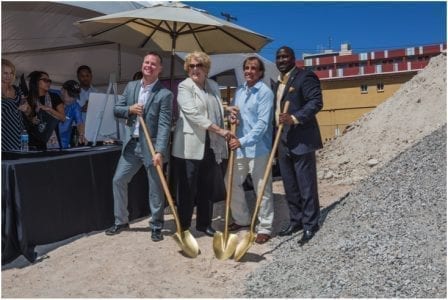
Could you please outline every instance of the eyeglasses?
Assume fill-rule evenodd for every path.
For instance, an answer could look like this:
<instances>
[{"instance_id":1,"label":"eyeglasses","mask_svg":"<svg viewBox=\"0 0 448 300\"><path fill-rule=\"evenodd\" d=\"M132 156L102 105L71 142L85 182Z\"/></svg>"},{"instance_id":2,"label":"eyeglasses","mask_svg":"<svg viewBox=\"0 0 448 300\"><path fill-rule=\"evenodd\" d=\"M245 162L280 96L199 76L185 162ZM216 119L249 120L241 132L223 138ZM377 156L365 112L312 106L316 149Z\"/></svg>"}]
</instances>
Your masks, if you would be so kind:
<instances>
[{"instance_id":1,"label":"eyeglasses","mask_svg":"<svg viewBox=\"0 0 448 300\"><path fill-rule=\"evenodd\" d=\"M191 69L198 68L202 68L204 65L201 63L197 63L199 64L189 64L189 68Z\"/></svg>"},{"instance_id":2,"label":"eyeglasses","mask_svg":"<svg viewBox=\"0 0 448 300\"><path fill-rule=\"evenodd\" d=\"M42 79L38 79L44 81L46 83L50 83L51 85L52 81L53 80L46 78L40 78Z\"/></svg>"}]
</instances>

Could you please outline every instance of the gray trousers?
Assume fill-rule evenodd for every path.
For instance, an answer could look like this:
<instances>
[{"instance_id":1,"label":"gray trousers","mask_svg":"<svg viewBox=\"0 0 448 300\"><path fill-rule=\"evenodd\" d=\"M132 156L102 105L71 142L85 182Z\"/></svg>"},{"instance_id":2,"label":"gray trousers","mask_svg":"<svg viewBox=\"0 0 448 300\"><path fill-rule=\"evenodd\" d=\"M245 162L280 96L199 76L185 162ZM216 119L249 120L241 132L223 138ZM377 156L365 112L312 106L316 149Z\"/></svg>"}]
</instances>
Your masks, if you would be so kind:
<instances>
[{"instance_id":1,"label":"gray trousers","mask_svg":"<svg viewBox=\"0 0 448 300\"><path fill-rule=\"evenodd\" d=\"M128 223L129 221L128 217L129 213L127 208L128 204L128 184L143 165L143 156L139 141L131 140L127 145L120 158L117 166L113 180L114 209L115 221L117 225ZM149 186L149 205L151 213L150 227L153 229L162 229L164 220L163 221L164 216L165 198L161 183L155 167L152 165L146 168Z\"/></svg>"}]
</instances>

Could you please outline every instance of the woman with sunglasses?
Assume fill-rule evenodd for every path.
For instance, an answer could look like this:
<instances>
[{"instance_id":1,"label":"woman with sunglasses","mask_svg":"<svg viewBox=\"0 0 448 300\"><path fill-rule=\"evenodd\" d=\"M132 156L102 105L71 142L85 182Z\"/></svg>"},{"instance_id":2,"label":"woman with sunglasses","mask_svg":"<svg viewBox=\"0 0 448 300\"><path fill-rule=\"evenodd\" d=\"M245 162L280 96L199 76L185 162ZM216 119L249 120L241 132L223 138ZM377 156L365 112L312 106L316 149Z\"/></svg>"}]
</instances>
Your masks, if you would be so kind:
<instances>
[{"instance_id":1,"label":"woman with sunglasses","mask_svg":"<svg viewBox=\"0 0 448 300\"><path fill-rule=\"evenodd\" d=\"M174 170L177 183L177 200L180 222L183 230L189 229L195 204L197 206L196 217L196 229L212 237L216 231L212 228L213 203L224 199L215 199L214 192L217 188L215 179L216 175L220 175L222 188L224 185L220 165L221 161L227 158L227 145L226 140L234 136L230 131L224 128L224 114L219 87L216 82L207 78L211 63L209 56L202 52L192 52L185 57L184 69L188 74L188 78L181 82L178 87L178 94L177 99L179 111L179 118L176 124L173 141Z\"/></svg>"},{"instance_id":2,"label":"woman with sunglasses","mask_svg":"<svg viewBox=\"0 0 448 300\"><path fill-rule=\"evenodd\" d=\"M49 92L50 87L52 82L47 73L43 71L34 71L29 74L29 90L28 103L30 107L30 111L27 118L30 138L30 147L34 147L40 150L59 148L61 144L59 135L58 124L65 121L64 105L59 95Z\"/></svg>"}]
</instances>

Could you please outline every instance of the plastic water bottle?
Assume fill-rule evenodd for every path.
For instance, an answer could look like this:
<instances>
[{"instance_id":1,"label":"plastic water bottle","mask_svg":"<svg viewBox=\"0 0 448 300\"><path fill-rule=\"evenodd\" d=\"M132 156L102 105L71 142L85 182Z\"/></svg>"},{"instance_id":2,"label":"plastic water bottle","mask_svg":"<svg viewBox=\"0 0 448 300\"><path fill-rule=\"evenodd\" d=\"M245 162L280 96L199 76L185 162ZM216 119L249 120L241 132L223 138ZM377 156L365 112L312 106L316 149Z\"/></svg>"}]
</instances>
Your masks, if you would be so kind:
<instances>
[{"instance_id":1,"label":"plastic water bottle","mask_svg":"<svg viewBox=\"0 0 448 300\"><path fill-rule=\"evenodd\" d=\"M21 145L21 149L20 147L21 152L28 152L29 150L29 144L28 146L29 140L29 136L26 130L22 130L20 137Z\"/></svg>"}]
</instances>

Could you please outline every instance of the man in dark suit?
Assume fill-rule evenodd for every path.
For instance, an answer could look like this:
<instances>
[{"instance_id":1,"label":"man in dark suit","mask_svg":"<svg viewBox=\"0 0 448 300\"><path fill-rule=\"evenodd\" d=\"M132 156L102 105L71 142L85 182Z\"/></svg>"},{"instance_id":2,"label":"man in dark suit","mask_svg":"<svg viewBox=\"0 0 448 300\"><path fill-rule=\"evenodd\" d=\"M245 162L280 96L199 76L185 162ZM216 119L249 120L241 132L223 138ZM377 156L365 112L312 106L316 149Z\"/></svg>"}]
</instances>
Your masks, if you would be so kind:
<instances>
[{"instance_id":1,"label":"man in dark suit","mask_svg":"<svg viewBox=\"0 0 448 300\"><path fill-rule=\"evenodd\" d=\"M290 221L288 226L279 232L279 236L286 236L303 229L303 235L299 243L302 245L310 240L319 229L319 220L320 212L318 194L315 150L322 148L321 137L316 115L323 108L323 103L320 82L317 76L311 71L300 69L295 66L295 53L290 47L284 46L276 51L276 65L281 74L275 90L276 100L276 110L275 119L277 124L285 124L280 141L278 151L279 166L283 181L289 209ZM281 113L286 100L291 102L287 113Z\"/></svg>"},{"instance_id":2,"label":"man in dark suit","mask_svg":"<svg viewBox=\"0 0 448 300\"><path fill-rule=\"evenodd\" d=\"M115 106L114 113L116 117L126 119L125 133L122 154L118 163L113 180L114 210L115 222L113 226L105 231L107 235L114 235L129 227L129 223L127 206L128 202L128 184L143 164L147 172L149 184L149 204L151 212L151 218L150 225L152 230L151 239L156 242L164 239L161 230L163 226L163 216L165 204L164 193L156 169L156 165L163 166L163 162L168 160L169 156L168 144L170 135L173 97L172 92L165 88L157 78L162 71L162 58L157 53L151 52L144 57L141 69L144 77L140 80L128 82L122 97ZM152 156L145 138L142 126L139 121L139 115L143 118L149 130L156 154Z\"/></svg>"}]
</instances>

